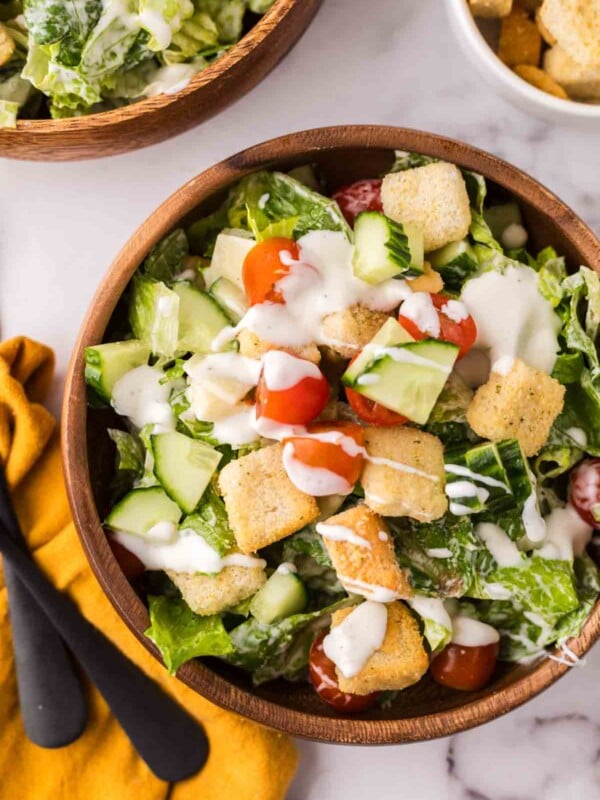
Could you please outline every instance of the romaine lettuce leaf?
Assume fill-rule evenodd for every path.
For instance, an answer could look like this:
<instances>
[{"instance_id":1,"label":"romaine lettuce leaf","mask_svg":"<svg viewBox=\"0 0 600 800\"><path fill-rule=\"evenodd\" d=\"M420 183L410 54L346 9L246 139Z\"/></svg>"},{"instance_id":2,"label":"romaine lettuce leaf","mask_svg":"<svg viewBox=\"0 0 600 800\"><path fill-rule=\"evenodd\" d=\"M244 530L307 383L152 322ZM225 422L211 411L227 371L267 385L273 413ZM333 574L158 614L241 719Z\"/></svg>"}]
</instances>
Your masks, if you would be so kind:
<instances>
[{"instance_id":1,"label":"romaine lettuce leaf","mask_svg":"<svg viewBox=\"0 0 600 800\"><path fill-rule=\"evenodd\" d=\"M579 603L578 607L560 619L556 627L556 640L560 643L571 637L579 634L591 611L600 593L600 577L597 566L588 554L584 554L575 558L573 567L575 576L575 584Z\"/></svg>"},{"instance_id":2,"label":"romaine lettuce leaf","mask_svg":"<svg viewBox=\"0 0 600 800\"><path fill-rule=\"evenodd\" d=\"M21 76L45 94L51 96L56 105L74 110L82 108L88 108L102 100L98 87L77 71L52 60L47 48L39 46L32 42L30 45L26 63Z\"/></svg>"},{"instance_id":3,"label":"romaine lettuce leaf","mask_svg":"<svg viewBox=\"0 0 600 800\"><path fill-rule=\"evenodd\" d=\"M140 438L135 434L117 429L107 429L108 434L116 446L116 455L115 472L112 484L113 489L120 497L132 488L135 481L140 480L144 472L145 454L145 449Z\"/></svg>"},{"instance_id":4,"label":"romaine lettuce leaf","mask_svg":"<svg viewBox=\"0 0 600 800\"><path fill-rule=\"evenodd\" d=\"M425 426L426 430L439 437L445 445L453 443L468 442L475 442L478 438L467 422L466 412L474 393L456 373L452 373L441 392Z\"/></svg>"},{"instance_id":5,"label":"romaine lettuce leaf","mask_svg":"<svg viewBox=\"0 0 600 800\"><path fill-rule=\"evenodd\" d=\"M17 115L20 108L20 104L16 102L0 99L0 128L16 128L17 120Z\"/></svg>"},{"instance_id":6,"label":"romaine lettuce leaf","mask_svg":"<svg viewBox=\"0 0 600 800\"><path fill-rule=\"evenodd\" d=\"M220 615L204 617L196 615L182 599L175 599L164 596L148 596L151 626L145 631L145 635L156 645L170 674L174 674L181 665L195 657L208 656L226 656L233 651L232 641L224 626Z\"/></svg>"},{"instance_id":7,"label":"romaine lettuce leaf","mask_svg":"<svg viewBox=\"0 0 600 800\"><path fill-rule=\"evenodd\" d=\"M243 19L247 4L247 0L195 0L197 10L203 12L211 17L214 21L218 35L218 39L222 42L227 43L231 43L237 41L240 37L242 33Z\"/></svg>"},{"instance_id":8,"label":"romaine lettuce leaf","mask_svg":"<svg viewBox=\"0 0 600 800\"><path fill-rule=\"evenodd\" d=\"M173 280L174 276L183 270L183 262L189 251L189 245L185 232L179 227L166 236L154 246L144 261L142 269L145 274L158 281L168 282Z\"/></svg>"},{"instance_id":9,"label":"romaine lettuce leaf","mask_svg":"<svg viewBox=\"0 0 600 800\"><path fill-rule=\"evenodd\" d=\"M162 282L154 280L138 272L134 275L129 306L129 319L134 336L149 344L154 354L171 358L175 355L178 341L178 323L179 297Z\"/></svg>"},{"instance_id":10,"label":"romaine lettuce leaf","mask_svg":"<svg viewBox=\"0 0 600 800\"><path fill-rule=\"evenodd\" d=\"M574 584L572 565L568 562L543 558L534 552L532 556L524 558L524 567L498 567L486 576L486 585L493 584L510 592L512 602L532 613L550 621L577 608L578 600Z\"/></svg>"},{"instance_id":11,"label":"romaine lettuce leaf","mask_svg":"<svg viewBox=\"0 0 600 800\"><path fill-rule=\"evenodd\" d=\"M134 44L141 29L139 16L135 12L136 3L132 0L125 0L121 2L114 0L108 0L103 6L103 11L101 17L88 38L82 51L78 69L88 80L97 81L116 71L125 64L128 52Z\"/></svg>"},{"instance_id":12,"label":"romaine lettuce leaf","mask_svg":"<svg viewBox=\"0 0 600 800\"><path fill-rule=\"evenodd\" d=\"M563 283L567 275L565 261L564 257L558 257L551 248L546 248L538 257L537 262L539 266L538 279L538 289L542 295L551 303L554 308L558 307L562 300L565 294L565 288Z\"/></svg>"},{"instance_id":13,"label":"romaine lettuce leaf","mask_svg":"<svg viewBox=\"0 0 600 800\"><path fill-rule=\"evenodd\" d=\"M100 18L103 5L101 0L24 0L24 15L28 30L37 45L47 45L60 43L56 53L56 61L66 66L76 66L79 62L85 42Z\"/></svg>"},{"instance_id":14,"label":"romaine lettuce leaf","mask_svg":"<svg viewBox=\"0 0 600 800\"><path fill-rule=\"evenodd\" d=\"M450 642L452 635L452 626L451 619L444 606L444 601L439 598L433 598L416 594L407 602L412 610L420 619L423 625L423 634L429 645L432 655L441 650Z\"/></svg>"},{"instance_id":15,"label":"romaine lettuce leaf","mask_svg":"<svg viewBox=\"0 0 600 800\"><path fill-rule=\"evenodd\" d=\"M180 529L191 529L204 538L210 546L222 556L228 553L235 545L235 537L230 527L227 513L224 503L217 493L213 486L209 484L196 511L184 518L180 525Z\"/></svg>"},{"instance_id":16,"label":"romaine lettuce leaf","mask_svg":"<svg viewBox=\"0 0 600 800\"><path fill-rule=\"evenodd\" d=\"M427 165L439 161L437 158L414 152L397 150L395 152L395 158L391 168L387 171L391 173L403 171L410 169Z\"/></svg>"},{"instance_id":17,"label":"romaine lettuce leaf","mask_svg":"<svg viewBox=\"0 0 600 800\"><path fill-rule=\"evenodd\" d=\"M332 595L343 594L344 590L338 579L321 536L317 533L314 525L310 525L285 539L283 543L282 561L294 564L303 583L312 591Z\"/></svg>"},{"instance_id":18,"label":"romaine lettuce leaf","mask_svg":"<svg viewBox=\"0 0 600 800\"><path fill-rule=\"evenodd\" d=\"M180 30L183 24L184 20L192 16L194 12L194 4L189 0L139 0L138 10L140 15L141 25L150 35L148 46L150 50L159 52L166 49L170 45L173 34Z\"/></svg>"}]
</instances>

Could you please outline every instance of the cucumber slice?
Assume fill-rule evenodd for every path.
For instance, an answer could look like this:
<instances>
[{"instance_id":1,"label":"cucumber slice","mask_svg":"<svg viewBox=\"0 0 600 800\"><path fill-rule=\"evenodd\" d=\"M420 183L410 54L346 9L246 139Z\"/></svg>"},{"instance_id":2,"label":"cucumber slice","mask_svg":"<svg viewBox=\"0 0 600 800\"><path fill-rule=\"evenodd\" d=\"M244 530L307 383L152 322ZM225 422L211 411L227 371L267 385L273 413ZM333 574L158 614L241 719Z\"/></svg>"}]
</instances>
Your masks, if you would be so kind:
<instances>
[{"instance_id":1,"label":"cucumber slice","mask_svg":"<svg viewBox=\"0 0 600 800\"><path fill-rule=\"evenodd\" d=\"M85 381L91 387L105 400L110 401L113 386L124 374L137 367L146 364L150 355L150 347L145 343L138 340L130 340L130 341L116 342L87 347L85 351Z\"/></svg>"},{"instance_id":2,"label":"cucumber slice","mask_svg":"<svg viewBox=\"0 0 600 800\"><path fill-rule=\"evenodd\" d=\"M512 224L522 225L522 218L519 206L516 202L507 202L509 203L491 206L483 211L484 218L496 240L501 241L503 232Z\"/></svg>"},{"instance_id":3,"label":"cucumber slice","mask_svg":"<svg viewBox=\"0 0 600 800\"><path fill-rule=\"evenodd\" d=\"M469 241L465 239L457 242L453 242L428 254L428 260L432 267L441 274L447 289L459 290L466 279L478 270L478 262L475 252Z\"/></svg>"},{"instance_id":4,"label":"cucumber slice","mask_svg":"<svg viewBox=\"0 0 600 800\"><path fill-rule=\"evenodd\" d=\"M209 289L220 276L226 278L236 285L240 290L244 290L242 275L243 264L246 256L256 243L253 237L248 231L236 229L225 229L217 236L210 266L203 273L205 284Z\"/></svg>"},{"instance_id":5,"label":"cucumber slice","mask_svg":"<svg viewBox=\"0 0 600 800\"><path fill-rule=\"evenodd\" d=\"M262 624L272 624L292 615L303 611L308 601L306 590L301 580L292 572L285 574L275 571L253 598L250 604L250 613Z\"/></svg>"},{"instance_id":6,"label":"cucumber slice","mask_svg":"<svg viewBox=\"0 0 600 800\"><path fill-rule=\"evenodd\" d=\"M196 440L177 432L168 432L151 436L151 441L154 458L154 472L166 492L186 514L190 514L195 510L223 455L204 442Z\"/></svg>"},{"instance_id":7,"label":"cucumber slice","mask_svg":"<svg viewBox=\"0 0 600 800\"><path fill-rule=\"evenodd\" d=\"M351 386L358 376L366 369L373 359L373 353L377 348L397 345L415 341L399 322L395 319L390 317L377 333L371 341L365 346L360 354L346 370L342 378L343 382L347 385Z\"/></svg>"},{"instance_id":8,"label":"cucumber slice","mask_svg":"<svg viewBox=\"0 0 600 800\"><path fill-rule=\"evenodd\" d=\"M210 294L225 311L230 320L234 323L238 323L248 310L249 306L245 292L227 278L220 277L210 286Z\"/></svg>"},{"instance_id":9,"label":"cucumber slice","mask_svg":"<svg viewBox=\"0 0 600 800\"><path fill-rule=\"evenodd\" d=\"M354 224L355 249L353 264L355 276L370 284L378 284L385 280L396 276L415 277L424 273L424 264L423 232L416 226L394 222L382 213L373 211L359 213Z\"/></svg>"},{"instance_id":10,"label":"cucumber slice","mask_svg":"<svg viewBox=\"0 0 600 800\"><path fill-rule=\"evenodd\" d=\"M534 486L528 465L518 440L514 439L500 441L496 444L500 458L504 467L512 493L518 506L522 506L527 500L534 490Z\"/></svg>"},{"instance_id":11,"label":"cucumber slice","mask_svg":"<svg viewBox=\"0 0 600 800\"><path fill-rule=\"evenodd\" d=\"M208 294L198 289L188 282L180 282L175 284L173 291L179 299L179 323L177 348L179 352L210 352L213 339L230 321L216 301Z\"/></svg>"},{"instance_id":12,"label":"cucumber slice","mask_svg":"<svg viewBox=\"0 0 600 800\"><path fill-rule=\"evenodd\" d=\"M145 536L152 527L161 522L170 522L177 526L181 518L181 511L177 504L170 499L162 488L158 487L134 489L122 498L113 508L106 519L105 524L113 530L121 531L140 536Z\"/></svg>"},{"instance_id":13,"label":"cucumber slice","mask_svg":"<svg viewBox=\"0 0 600 800\"><path fill-rule=\"evenodd\" d=\"M139 339L149 344L152 353L171 358L175 355L177 343L179 299L176 294L163 283L136 272L133 279L129 310L129 319L134 335Z\"/></svg>"}]
</instances>

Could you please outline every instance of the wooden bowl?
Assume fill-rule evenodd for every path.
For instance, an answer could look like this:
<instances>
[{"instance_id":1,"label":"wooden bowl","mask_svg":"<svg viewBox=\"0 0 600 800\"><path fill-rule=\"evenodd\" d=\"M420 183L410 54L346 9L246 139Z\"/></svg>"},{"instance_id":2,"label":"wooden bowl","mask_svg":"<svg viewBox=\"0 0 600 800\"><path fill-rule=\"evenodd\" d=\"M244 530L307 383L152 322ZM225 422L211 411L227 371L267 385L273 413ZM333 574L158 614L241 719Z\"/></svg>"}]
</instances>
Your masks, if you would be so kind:
<instances>
[{"instance_id":1,"label":"wooden bowl","mask_svg":"<svg viewBox=\"0 0 600 800\"><path fill-rule=\"evenodd\" d=\"M68 374L64 406L63 449L67 489L75 521L94 572L117 611L144 645L158 657L155 647L142 635L149 623L146 607L125 577L112 554L99 520L107 510L106 491L113 467L113 451L105 431L112 412L88 412L83 374L85 346L102 342L122 318L123 310L117 303L134 272L154 244L175 227L212 210L228 186L250 172L262 168L288 168L310 162L318 164L331 190L358 178L378 176L391 165L394 149L412 150L445 159L478 172L513 193L521 202L534 249L550 244L566 256L572 269L581 264L600 266L600 243L586 225L552 193L516 168L491 155L467 145L424 132L391 127L353 126L318 129L286 136L250 148L200 174L172 195L134 234L113 263L95 295L77 341ZM292 734L329 742L348 743L388 743L424 740L465 730L504 714L542 691L564 674L568 668L547 658L535 666L500 664L492 684L478 692L465 693L443 689L428 677L401 693L391 707L343 717L322 703L309 686L278 681L254 689L245 673L216 660L188 663L179 670L178 677L208 699L264 724ZM600 604L596 605L580 637L569 645L580 657L600 635Z\"/></svg>"},{"instance_id":2,"label":"wooden bowl","mask_svg":"<svg viewBox=\"0 0 600 800\"><path fill-rule=\"evenodd\" d=\"M321 0L277 0L270 9L237 44L210 66L194 76L187 86L175 94L164 94L138 101L128 106L88 116L57 120L19 120L16 129L0 128L0 157L46 161L69 161L113 155L155 144L187 130L217 113L249 91L265 77L299 39L318 10Z\"/></svg>"}]
</instances>

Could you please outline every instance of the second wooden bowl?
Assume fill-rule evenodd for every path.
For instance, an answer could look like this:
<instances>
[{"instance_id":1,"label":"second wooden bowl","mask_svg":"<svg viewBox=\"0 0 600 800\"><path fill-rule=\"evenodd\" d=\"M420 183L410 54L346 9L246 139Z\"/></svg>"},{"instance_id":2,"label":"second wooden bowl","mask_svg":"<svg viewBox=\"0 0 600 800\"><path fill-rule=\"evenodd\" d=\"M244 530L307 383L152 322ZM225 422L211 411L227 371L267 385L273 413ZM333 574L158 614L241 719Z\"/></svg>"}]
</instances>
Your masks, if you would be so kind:
<instances>
[{"instance_id":1,"label":"second wooden bowl","mask_svg":"<svg viewBox=\"0 0 600 800\"><path fill-rule=\"evenodd\" d=\"M84 347L110 339L111 331L123 317L118 302L131 277L152 246L171 230L214 209L227 187L252 171L263 168L287 169L305 163L317 163L331 190L356 179L378 176L391 166L395 149L416 151L444 159L480 173L516 196L522 206L533 249L552 244L575 270L581 263L600 269L600 243L581 220L548 190L513 166L468 145L423 132L389 127L360 126L319 129L282 137L246 150L202 173L178 190L137 230L115 260L101 284L83 324L68 372L64 407L63 450L67 488L74 518L93 570L112 603L136 636L158 657L156 649L143 634L149 623L146 607L123 574L110 549L100 521L107 510L107 490L113 470L113 453L105 431L112 413L88 411L83 377ZM419 741L458 732L498 717L541 692L568 671L565 665L546 659L530 666L502 664L491 684L479 692L464 693L445 689L427 677L400 694L390 707L344 717L322 703L308 685L278 681L254 688L246 674L216 660L188 663L179 670L178 677L208 699L266 725L293 734L329 742L368 744ZM578 656L583 655L600 635L600 604L596 605L579 638L569 645Z\"/></svg>"},{"instance_id":2,"label":"second wooden bowl","mask_svg":"<svg viewBox=\"0 0 600 800\"><path fill-rule=\"evenodd\" d=\"M113 155L155 144L187 130L217 113L249 91L264 78L300 38L318 10L321 0L277 0L270 9L239 42L210 66L195 75L186 87L174 94L163 94L136 102L124 107L96 114L68 119L19 120L15 129L0 128L0 157L28 160L51 161L78 160Z\"/></svg>"}]
</instances>

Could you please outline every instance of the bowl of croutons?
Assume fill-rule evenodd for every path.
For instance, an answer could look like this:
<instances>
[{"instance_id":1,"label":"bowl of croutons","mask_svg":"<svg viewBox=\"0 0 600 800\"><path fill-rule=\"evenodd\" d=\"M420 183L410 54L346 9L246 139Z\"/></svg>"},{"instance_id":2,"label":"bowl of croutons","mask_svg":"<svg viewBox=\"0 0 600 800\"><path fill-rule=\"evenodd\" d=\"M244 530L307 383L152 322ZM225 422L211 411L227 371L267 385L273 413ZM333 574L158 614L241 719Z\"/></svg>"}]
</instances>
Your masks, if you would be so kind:
<instances>
[{"instance_id":1,"label":"bowl of croutons","mask_svg":"<svg viewBox=\"0 0 600 800\"><path fill-rule=\"evenodd\" d=\"M578 661L600 635L600 582L591 533L600 526L600 441L597 424L597 321L600 314L600 242L574 213L535 180L488 153L433 134L392 127L346 126L305 131L262 143L209 168L178 190L134 233L105 276L84 321L69 369L64 405L63 450L67 489L75 522L94 573L125 623L172 674L215 703L285 732L329 742L401 743L448 735L496 718L547 688Z\"/></svg>"},{"instance_id":2,"label":"bowl of croutons","mask_svg":"<svg viewBox=\"0 0 600 800\"><path fill-rule=\"evenodd\" d=\"M595 0L453 0L447 0L447 9L451 25L464 51L484 77L508 98L520 107L550 121L564 120L587 125L600 122L600 8Z\"/></svg>"}]
</instances>

